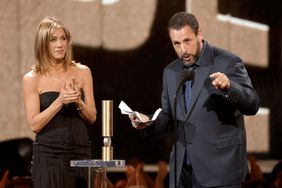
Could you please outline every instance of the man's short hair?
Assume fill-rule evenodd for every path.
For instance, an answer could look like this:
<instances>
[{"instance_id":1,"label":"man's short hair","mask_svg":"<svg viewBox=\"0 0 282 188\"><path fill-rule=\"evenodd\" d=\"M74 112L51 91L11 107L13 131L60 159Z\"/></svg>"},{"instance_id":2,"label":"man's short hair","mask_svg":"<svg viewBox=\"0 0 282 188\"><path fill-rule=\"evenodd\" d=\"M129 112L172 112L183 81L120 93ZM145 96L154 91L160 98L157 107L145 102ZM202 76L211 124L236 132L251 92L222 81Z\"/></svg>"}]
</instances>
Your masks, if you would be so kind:
<instances>
[{"instance_id":1,"label":"man's short hair","mask_svg":"<svg viewBox=\"0 0 282 188\"><path fill-rule=\"evenodd\" d=\"M189 26L196 35L198 34L199 26L198 22L195 16L192 14L185 12L179 12L175 14L174 14L171 18L168 23L168 30L173 29L178 30L184 27L185 26Z\"/></svg>"}]
</instances>

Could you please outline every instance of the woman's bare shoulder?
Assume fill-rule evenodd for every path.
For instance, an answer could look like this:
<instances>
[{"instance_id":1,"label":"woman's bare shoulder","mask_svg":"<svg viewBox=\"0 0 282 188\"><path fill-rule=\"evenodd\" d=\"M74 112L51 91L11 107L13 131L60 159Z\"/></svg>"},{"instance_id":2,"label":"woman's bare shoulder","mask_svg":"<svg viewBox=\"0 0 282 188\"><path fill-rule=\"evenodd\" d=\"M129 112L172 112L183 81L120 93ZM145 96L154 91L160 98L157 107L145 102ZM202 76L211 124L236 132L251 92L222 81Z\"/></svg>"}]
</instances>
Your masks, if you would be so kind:
<instances>
[{"instance_id":1,"label":"woman's bare shoulder","mask_svg":"<svg viewBox=\"0 0 282 188\"><path fill-rule=\"evenodd\" d=\"M37 80L39 75L38 76L38 72L37 74L34 70L32 70L28 72L23 76L23 81L26 82L32 82Z\"/></svg>"},{"instance_id":2,"label":"woman's bare shoulder","mask_svg":"<svg viewBox=\"0 0 282 188\"><path fill-rule=\"evenodd\" d=\"M37 90L37 87L40 79L40 75L33 70L32 70L28 72L23 76L22 82L23 86L24 91L25 90L28 91L35 90L33 91Z\"/></svg>"},{"instance_id":3,"label":"woman's bare shoulder","mask_svg":"<svg viewBox=\"0 0 282 188\"><path fill-rule=\"evenodd\" d=\"M75 65L75 67L78 71L79 72L86 72L90 71L90 68L86 65L79 63L81 62L77 62L73 64Z\"/></svg>"}]
</instances>

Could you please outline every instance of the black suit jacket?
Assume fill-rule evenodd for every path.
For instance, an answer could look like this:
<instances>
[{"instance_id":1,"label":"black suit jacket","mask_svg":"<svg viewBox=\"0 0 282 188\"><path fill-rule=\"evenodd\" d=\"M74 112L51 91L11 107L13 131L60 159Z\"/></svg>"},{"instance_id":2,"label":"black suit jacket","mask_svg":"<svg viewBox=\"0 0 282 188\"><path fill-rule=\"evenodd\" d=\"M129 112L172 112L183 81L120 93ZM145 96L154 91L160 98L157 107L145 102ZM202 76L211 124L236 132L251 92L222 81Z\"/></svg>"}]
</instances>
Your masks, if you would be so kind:
<instances>
[{"instance_id":1,"label":"black suit jacket","mask_svg":"<svg viewBox=\"0 0 282 188\"><path fill-rule=\"evenodd\" d=\"M181 90L177 96L176 117L174 114L175 107L174 106L176 90L180 82L183 65L181 59L177 59L164 68L163 74L162 111L153 125L154 131L160 133L170 131L174 125L175 117L178 121L177 160L177 181L179 182L180 174L184 158L185 151L187 150L189 154L189 158L195 175L199 182L204 186L220 186L240 183L244 180L247 170L246 147L246 136L243 115L255 115L259 108L259 98L253 87L247 72L240 58L222 49L217 48L204 41L204 46L197 64L200 66L196 69L190 104L190 109L186 113L184 99L184 95ZM223 91L215 89L212 85L212 80L209 75L216 72L220 72L225 73L230 80L231 86L228 91ZM174 149L172 150L170 162L170 188L174 188Z\"/></svg>"}]
</instances>

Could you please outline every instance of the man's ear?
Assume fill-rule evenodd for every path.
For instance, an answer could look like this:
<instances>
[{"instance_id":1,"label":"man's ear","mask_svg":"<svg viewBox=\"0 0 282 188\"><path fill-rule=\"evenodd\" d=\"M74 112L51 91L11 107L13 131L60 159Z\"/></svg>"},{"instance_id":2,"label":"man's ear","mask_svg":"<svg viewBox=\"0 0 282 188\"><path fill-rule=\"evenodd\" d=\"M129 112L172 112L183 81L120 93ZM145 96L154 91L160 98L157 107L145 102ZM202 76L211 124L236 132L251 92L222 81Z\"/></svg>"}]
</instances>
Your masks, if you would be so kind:
<instances>
[{"instance_id":1,"label":"man's ear","mask_svg":"<svg viewBox=\"0 0 282 188\"><path fill-rule=\"evenodd\" d=\"M202 30L203 29L199 28L197 36L199 42L201 42L203 39L203 35Z\"/></svg>"}]
</instances>

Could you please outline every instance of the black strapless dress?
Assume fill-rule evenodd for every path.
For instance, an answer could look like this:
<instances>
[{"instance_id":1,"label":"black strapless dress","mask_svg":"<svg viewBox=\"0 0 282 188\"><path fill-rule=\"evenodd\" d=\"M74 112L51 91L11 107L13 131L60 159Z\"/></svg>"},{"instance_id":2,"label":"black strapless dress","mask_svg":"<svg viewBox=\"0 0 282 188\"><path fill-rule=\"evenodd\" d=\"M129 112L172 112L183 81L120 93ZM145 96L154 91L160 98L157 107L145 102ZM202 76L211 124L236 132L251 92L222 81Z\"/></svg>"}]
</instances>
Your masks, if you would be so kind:
<instances>
[{"instance_id":1,"label":"black strapless dress","mask_svg":"<svg viewBox=\"0 0 282 188\"><path fill-rule=\"evenodd\" d=\"M86 187L87 170L80 168L70 167L70 160L74 160L91 159L91 143L88 134L86 124L79 114L74 104L70 104L63 107L56 115L36 136L33 148L32 175L34 188L77 188ZM45 92L40 95L40 110L43 111L59 96L59 92Z\"/></svg>"}]
</instances>

